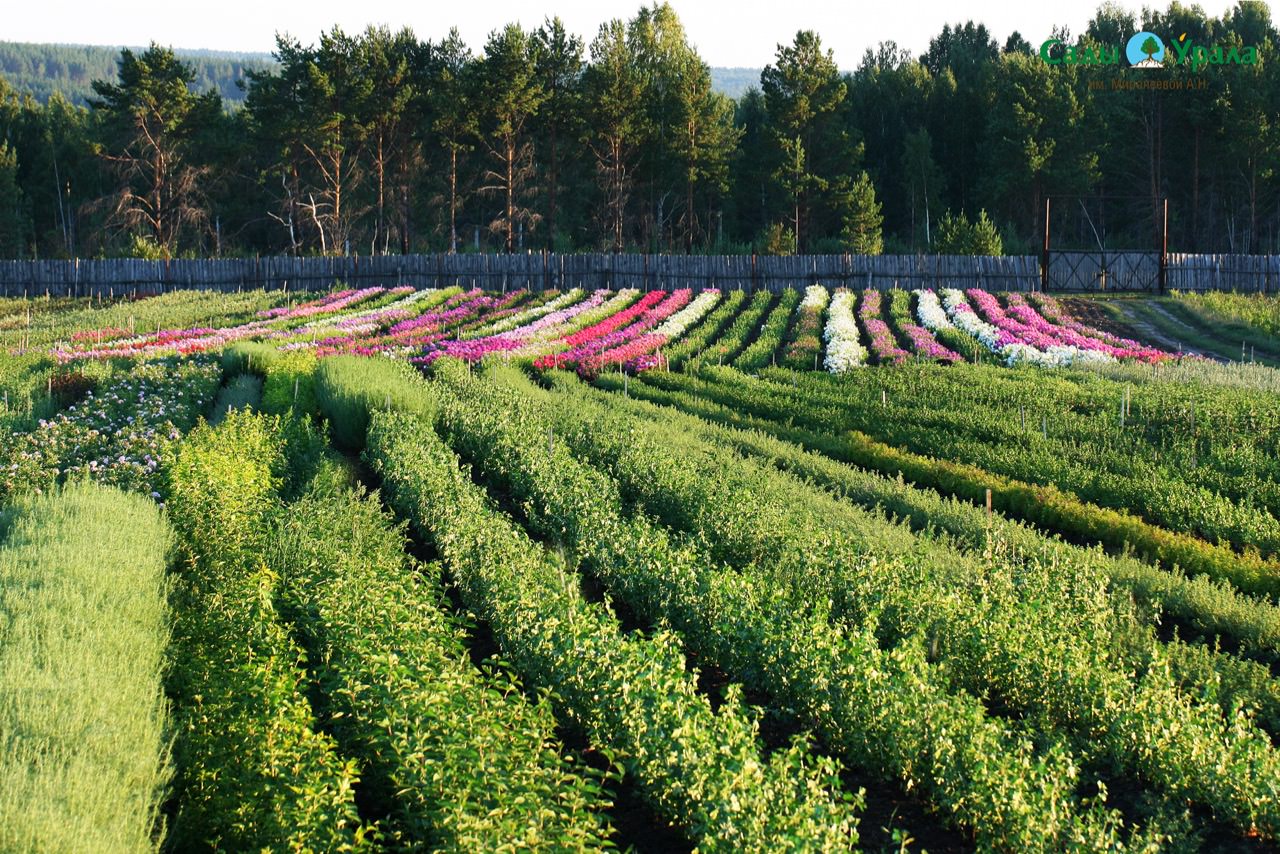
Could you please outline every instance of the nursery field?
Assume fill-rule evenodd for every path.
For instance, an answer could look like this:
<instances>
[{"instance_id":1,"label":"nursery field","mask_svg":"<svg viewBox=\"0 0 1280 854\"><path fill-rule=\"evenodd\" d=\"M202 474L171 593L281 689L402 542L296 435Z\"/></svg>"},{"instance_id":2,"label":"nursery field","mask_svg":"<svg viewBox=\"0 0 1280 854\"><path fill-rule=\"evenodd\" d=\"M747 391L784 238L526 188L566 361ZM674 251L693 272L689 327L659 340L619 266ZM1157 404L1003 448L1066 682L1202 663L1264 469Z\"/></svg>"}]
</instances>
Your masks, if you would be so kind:
<instances>
[{"instance_id":1,"label":"nursery field","mask_svg":"<svg viewBox=\"0 0 1280 854\"><path fill-rule=\"evenodd\" d=\"M1109 298L949 290L856 291L815 285L805 290L489 292L376 287L319 294L178 292L137 301L0 300L0 851L465 850L1269 851L1280 837L1280 299L1226 294Z\"/></svg>"}]
</instances>

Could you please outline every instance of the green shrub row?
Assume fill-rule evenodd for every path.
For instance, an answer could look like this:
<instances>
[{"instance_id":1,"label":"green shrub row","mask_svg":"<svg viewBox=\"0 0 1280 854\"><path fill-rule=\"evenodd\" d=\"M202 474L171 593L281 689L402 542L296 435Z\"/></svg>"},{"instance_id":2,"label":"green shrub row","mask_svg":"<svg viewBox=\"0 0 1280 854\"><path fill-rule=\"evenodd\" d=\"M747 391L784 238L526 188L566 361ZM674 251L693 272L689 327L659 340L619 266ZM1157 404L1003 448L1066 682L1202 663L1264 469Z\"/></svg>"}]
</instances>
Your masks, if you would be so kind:
<instances>
[{"instance_id":1,"label":"green shrub row","mask_svg":"<svg viewBox=\"0 0 1280 854\"><path fill-rule=\"evenodd\" d=\"M777 847L824 849L847 847L853 822L848 807L830 795L830 766L802 764L795 747L764 760L756 744L756 726L732 699L716 713L698 692L675 637L666 631L647 637L622 635L615 617L603 607L586 602L573 575L561 561L544 552L491 505L428 425L411 415L375 412L366 454L383 479L392 502L440 552L450 568L469 607L489 624L505 654L530 683L548 688L569 718L627 768L655 809L706 849L761 850Z\"/></svg>"},{"instance_id":2,"label":"green shrub row","mask_svg":"<svg viewBox=\"0 0 1280 854\"><path fill-rule=\"evenodd\" d=\"M165 833L159 809L171 771L162 676L169 630L165 565L172 534L154 501L107 487L83 484L20 501L11 508L7 539L0 549L0 850L55 852L153 852Z\"/></svg>"},{"instance_id":3,"label":"green shrub row","mask_svg":"<svg viewBox=\"0 0 1280 854\"><path fill-rule=\"evenodd\" d=\"M278 577L261 559L270 538L270 517L291 462L286 455L285 427L277 419L232 411L218 428L200 427L183 440L167 473L167 511L182 539L184 559L177 581L170 685L178 725L176 809L171 843L180 849L195 848L351 851L370 848L371 836L359 818L354 799L356 766L339 755L332 737L320 731L307 696L308 681L304 655L277 609Z\"/></svg>"},{"instance_id":4,"label":"green shrub row","mask_svg":"<svg viewBox=\"0 0 1280 854\"><path fill-rule=\"evenodd\" d=\"M362 763L362 797L392 818L383 832L386 844L435 850L578 850L604 847L611 829L603 813L609 802L598 774L559 755L554 716L546 701L529 702L505 673L477 671L466 658L462 629L447 617L436 566L414 567L406 555L404 534L382 510L377 498L361 495L324 473L281 514L270 538L269 562L281 575L284 597L309 650L324 705L339 744Z\"/></svg>"},{"instance_id":5,"label":"green shrub row","mask_svg":"<svg viewBox=\"0 0 1280 854\"><path fill-rule=\"evenodd\" d=\"M499 481L542 536L556 537L634 611L654 622L672 622L698 657L772 696L778 708L816 725L831 749L843 760L918 789L987 847L1023 850L1060 850L1074 843L1094 848L1118 845L1116 817L1078 802L1076 770L1070 756L1056 746L1040 754L1035 744L989 716L971 696L950 694L926 661L922 645L913 641L885 654L873 632L853 627L833 631L822 608L798 607L788 588L760 566L729 570L692 545L671 536L642 517L624 518L617 484L562 451L549 457L541 439L548 429L564 428L564 447L578 450L582 434L551 414L555 406L535 406L525 397L450 375L459 402L444 404L458 421L457 436L486 475ZM592 420L623 443L638 437L628 424ZM509 422L488 426L490 412L508 413ZM675 472L649 470L669 483Z\"/></svg>"},{"instance_id":6,"label":"green shrub row","mask_svg":"<svg viewBox=\"0 0 1280 854\"><path fill-rule=\"evenodd\" d=\"M671 525L689 531L707 544L713 557L741 567L760 566L792 589L799 607L830 602L833 614L856 625L874 615L888 640L922 631L929 635L946 670L958 687L984 694L1055 731L1074 735L1128 774L1205 805L1244 832L1280 833L1280 808L1271 795L1280 775L1280 760L1267 737L1244 715L1223 716L1219 706L1181 692L1163 662L1165 655L1153 642L1145 648L1153 664L1136 680L1109 651L1133 626L1118 621L1102 575L1091 566L1015 560L995 549L971 559L944 544L917 541L912 552L903 548L892 524L838 502L790 477L691 439L686 431L658 420L626 419L578 399L553 407L567 433L566 444L619 477L624 495Z\"/></svg>"},{"instance_id":7,"label":"green shrub row","mask_svg":"<svg viewBox=\"0 0 1280 854\"><path fill-rule=\"evenodd\" d=\"M1193 536L1154 525L1122 510L1098 506L1055 486L1028 483L970 464L921 454L885 443L857 430L843 431L825 425L842 423L819 403L809 403L804 393L777 383L766 383L722 372L703 374L705 381L665 374L652 379L660 388L696 389L698 394L746 413L840 436L845 446L844 461L892 475L900 474L910 482L973 502L985 503L986 490L990 488L995 509L1055 531L1119 550L1130 549L1144 559L1178 567L1192 575L1204 574L1214 579L1225 579L1243 592L1271 597L1280 596L1280 565L1253 553L1238 554L1228 547L1209 543Z\"/></svg>"},{"instance_id":8,"label":"green shrub row","mask_svg":"<svg viewBox=\"0 0 1280 854\"><path fill-rule=\"evenodd\" d=\"M768 290L755 292L746 304L720 332L713 340L709 341L701 351L690 355L685 361L693 365L708 364L724 364L731 363L745 345L774 301L776 294Z\"/></svg>"},{"instance_id":9,"label":"green shrub row","mask_svg":"<svg viewBox=\"0 0 1280 854\"><path fill-rule=\"evenodd\" d=\"M744 290L729 290L719 305L677 340L666 345L663 351L669 367L677 370L690 358L702 352L726 327L741 309L748 295Z\"/></svg>"},{"instance_id":10,"label":"green shrub row","mask_svg":"<svg viewBox=\"0 0 1280 854\"><path fill-rule=\"evenodd\" d=\"M780 348L791 318L800 299L800 292L788 288L781 295L778 301L766 316L754 341L743 349L733 361L733 365L740 370L750 373L771 364Z\"/></svg>"},{"instance_id":11,"label":"green shrub row","mask_svg":"<svg viewBox=\"0 0 1280 854\"><path fill-rule=\"evenodd\" d=\"M1280 554L1280 406L1274 396L1141 386L1132 389L1087 372L959 366L956 371L930 371L926 365L841 377L769 369L761 375L771 381L755 391L758 397L802 395L805 406L797 421L818 410L818 429L853 429L916 452L965 461L1023 482L1055 486L1100 506L1129 511L1154 524L1261 555Z\"/></svg>"},{"instance_id":12,"label":"green shrub row","mask_svg":"<svg viewBox=\"0 0 1280 854\"><path fill-rule=\"evenodd\" d=\"M643 399L692 414L688 427L714 441L769 462L864 506L879 507L907 521L915 530L942 530L974 549L984 547L988 533L994 531L1020 553L1051 561L1070 546L999 513L988 515L980 504L954 497L944 497L931 488L906 483L895 472L877 473L874 469L853 467L845 439L744 413L689 392L662 389L651 383L636 383L629 388L629 405L638 406ZM1280 607L1241 594L1226 581L1212 581L1205 576L1189 577L1179 571L1168 571L1128 555L1076 554L1079 560L1096 559L1115 587L1135 597L1145 607L1157 607L1173 618L1191 636L1211 644L1220 638L1245 655L1267 664L1280 663ZM613 377L600 377L595 384L620 392ZM573 387L579 383L574 377L557 378Z\"/></svg>"}]
</instances>

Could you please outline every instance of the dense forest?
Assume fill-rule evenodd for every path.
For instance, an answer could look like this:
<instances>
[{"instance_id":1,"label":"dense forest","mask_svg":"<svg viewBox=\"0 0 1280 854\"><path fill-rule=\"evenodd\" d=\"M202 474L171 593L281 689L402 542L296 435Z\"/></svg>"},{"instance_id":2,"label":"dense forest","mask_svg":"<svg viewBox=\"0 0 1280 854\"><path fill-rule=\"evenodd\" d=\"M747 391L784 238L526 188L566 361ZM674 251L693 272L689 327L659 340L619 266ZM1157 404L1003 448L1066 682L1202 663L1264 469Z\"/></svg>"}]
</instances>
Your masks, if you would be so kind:
<instances>
[{"instance_id":1,"label":"dense forest","mask_svg":"<svg viewBox=\"0 0 1280 854\"><path fill-rule=\"evenodd\" d=\"M273 63L245 69L244 102L233 108L192 62L161 46L121 51L112 70L95 76L83 107L56 93L43 100L0 82L0 256L400 253L420 251L919 252L1034 252L1043 235L1046 200L1052 198L1055 244L1128 248L1154 246L1168 198L1170 250L1276 252L1280 241L1277 34L1266 3L1244 0L1218 19L1180 3L1138 14L1108 2L1098 9L1084 32L996 36L976 22L943 26L920 57L883 42L844 74L817 32L798 31L739 99L720 93L669 4L643 5L632 19L608 22L590 39L571 33L554 17L532 32L512 24L494 30L483 45L466 45L456 32L437 42L377 27L352 35L335 28L311 44L279 36ZM1107 56L1141 29L1163 35L1170 55L1160 69L1045 61L1039 45L1051 36L1061 42L1048 57ZM1251 46L1257 63L1220 63ZM1205 62L1172 62L1175 53L1204 57Z\"/></svg>"}]
</instances>

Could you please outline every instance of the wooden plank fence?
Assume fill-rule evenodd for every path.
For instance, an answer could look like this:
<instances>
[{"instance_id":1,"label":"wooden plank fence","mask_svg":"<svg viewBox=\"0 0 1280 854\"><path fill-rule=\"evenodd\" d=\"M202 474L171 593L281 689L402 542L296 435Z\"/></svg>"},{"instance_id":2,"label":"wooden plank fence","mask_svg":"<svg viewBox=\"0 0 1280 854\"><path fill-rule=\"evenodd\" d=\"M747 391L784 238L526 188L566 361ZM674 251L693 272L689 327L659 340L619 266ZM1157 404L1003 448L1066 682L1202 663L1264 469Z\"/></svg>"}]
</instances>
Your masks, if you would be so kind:
<instances>
[{"instance_id":1,"label":"wooden plank fence","mask_svg":"<svg viewBox=\"0 0 1280 854\"><path fill-rule=\"evenodd\" d=\"M1034 256L822 255L778 256L726 255L567 254L531 253L527 254L454 254L316 257L270 257L152 261L132 259L0 261L0 296L102 296L155 294L177 289L198 288L230 291L255 288L321 290L340 282L353 286L410 284L416 287L467 286L499 291L522 288L537 290L566 287L671 289L678 288L772 289L801 288L814 283L857 288L976 287L994 291L1039 289L1039 259ZM1280 256L1170 253L1166 277L1167 289L1280 292ZM1107 253L1107 290L1155 290L1158 258L1154 253ZM1100 290L1101 257L1091 253L1062 253L1051 258L1050 287L1056 290Z\"/></svg>"},{"instance_id":2,"label":"wooden plank fence","mask_svg":"<svg viewBox=\"0 0 1280 854\"><path fill-rule=\"evenodd\" d=\"M228 291L257 288L311 290L329 289L336 281L353 286L409 284L419 288L458 285L500 291L522 288L537 290L569 287L671 289L679 288L770 289L801 288L814 283L857 288L978 287L994 291L1037 289L1040 279L1038 260L1033 256L804 255L800 256L593 254L457 254L314 257L270 257L155 261L127 259L52 261L0 261L0 296L103 296L155 294L177 289L198 288Z\"/></svg>"}]
</instances>

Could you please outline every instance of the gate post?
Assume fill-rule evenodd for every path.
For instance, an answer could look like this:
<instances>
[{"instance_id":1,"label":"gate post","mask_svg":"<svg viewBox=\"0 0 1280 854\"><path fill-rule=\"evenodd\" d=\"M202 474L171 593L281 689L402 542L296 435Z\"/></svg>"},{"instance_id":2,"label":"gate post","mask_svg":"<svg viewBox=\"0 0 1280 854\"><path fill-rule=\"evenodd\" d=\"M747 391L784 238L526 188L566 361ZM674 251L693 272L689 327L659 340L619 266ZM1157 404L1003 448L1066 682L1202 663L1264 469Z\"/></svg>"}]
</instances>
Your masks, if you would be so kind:
<instances>
[{"instance_id":1,"label":"gate post","mask_svg":"<svg viewBox=\"0 0 1280 854\"><path fill-rule=\"evenodd\" d=\"M1048 291L1049 267L1050 235L1050 198L1046 196L1045 203L1043 244L1041 262L1041 291Z\"/></svg>"},{"instance_id":2,"label":"gate post","mask_svg":"<svg viewBox=\"0 0 1280 854\"><path fill-rule=\"evenodd\" d=\"M1162 240L1159 261L1159 274L1158 278L1159 286L1159 293L1163 294L1166 290L1167 276L1167 255L1168 233L1168 199L1165 198L1163 204Z\"/></svg>"}]
</instances>

